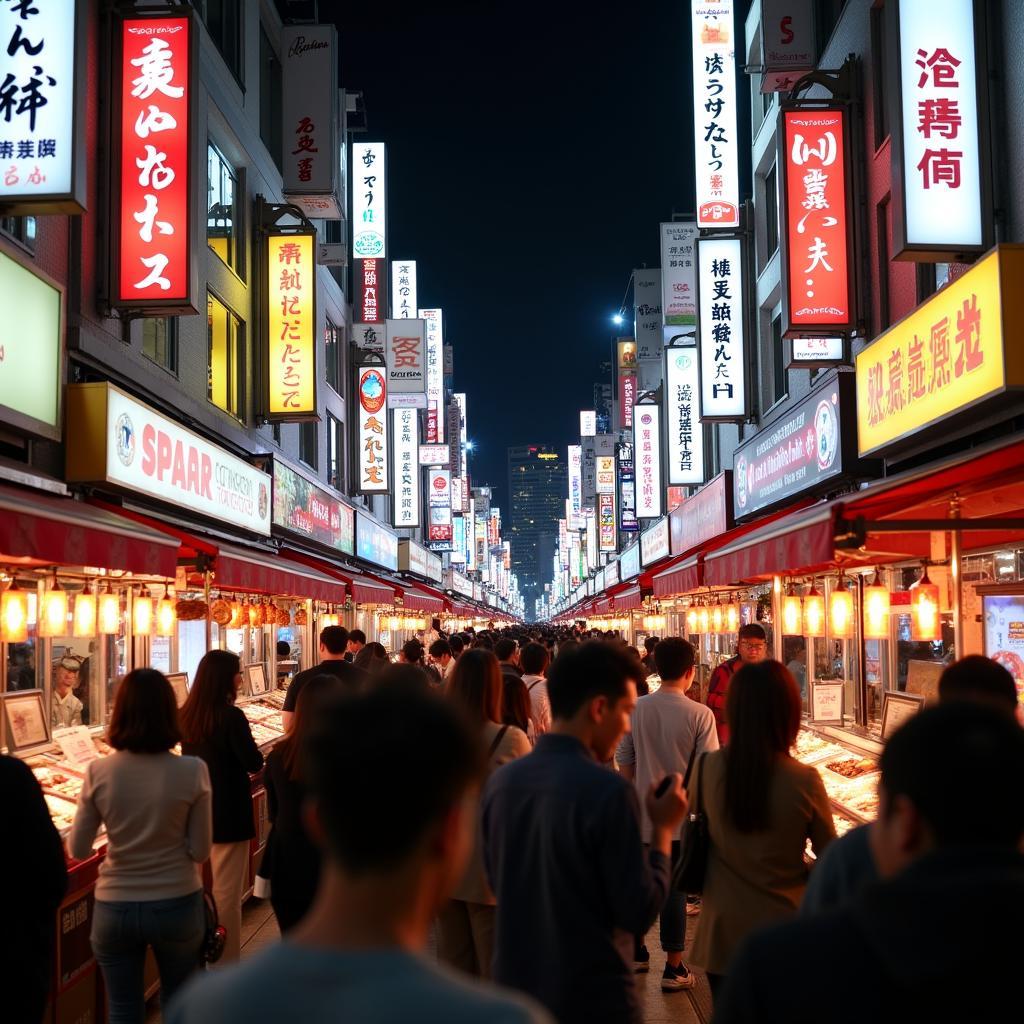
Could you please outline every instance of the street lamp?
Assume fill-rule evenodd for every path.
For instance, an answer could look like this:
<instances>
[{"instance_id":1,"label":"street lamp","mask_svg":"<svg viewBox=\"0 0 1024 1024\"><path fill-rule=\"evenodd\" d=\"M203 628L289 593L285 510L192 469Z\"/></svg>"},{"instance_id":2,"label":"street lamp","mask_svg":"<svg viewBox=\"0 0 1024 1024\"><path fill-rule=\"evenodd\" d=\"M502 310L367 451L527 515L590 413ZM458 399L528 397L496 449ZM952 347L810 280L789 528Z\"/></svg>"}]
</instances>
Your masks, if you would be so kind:
<instances>
[{"instance_id":1,"label":"street lamp","mask_svg":"<svg viewBox=\"0 0 1024 1024\"><path fill-rule=\"evenodd\" d=\"M613 317L613 323L617 326L621 326L624 321L624 316L620 313L616 313Z\"/></svg>"}]
</instances>

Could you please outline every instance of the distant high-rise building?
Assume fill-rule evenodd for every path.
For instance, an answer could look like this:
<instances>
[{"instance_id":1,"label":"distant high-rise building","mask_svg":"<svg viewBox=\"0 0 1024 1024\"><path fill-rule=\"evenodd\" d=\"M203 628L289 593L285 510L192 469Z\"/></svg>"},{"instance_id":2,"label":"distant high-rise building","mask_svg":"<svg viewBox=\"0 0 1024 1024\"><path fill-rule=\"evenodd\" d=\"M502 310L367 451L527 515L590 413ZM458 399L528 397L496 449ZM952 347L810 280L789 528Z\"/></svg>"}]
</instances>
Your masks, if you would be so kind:
<instances>
[{"instance_id":1,"label":"distant high-rise building","mask_svg":"<svg viewBox=\"0 0 1024 1024\"><path fill-rule=\"evenodd\" d=\"M548 445L521 445L508 448L508 497L512 568L518 576L520 592L526 600L526 608L532 608L534 599L543 595L543 586L550 576L551 559L557 543L558 520L563 516L568 483L566 459Z\"/></svg>"}]
</instances>

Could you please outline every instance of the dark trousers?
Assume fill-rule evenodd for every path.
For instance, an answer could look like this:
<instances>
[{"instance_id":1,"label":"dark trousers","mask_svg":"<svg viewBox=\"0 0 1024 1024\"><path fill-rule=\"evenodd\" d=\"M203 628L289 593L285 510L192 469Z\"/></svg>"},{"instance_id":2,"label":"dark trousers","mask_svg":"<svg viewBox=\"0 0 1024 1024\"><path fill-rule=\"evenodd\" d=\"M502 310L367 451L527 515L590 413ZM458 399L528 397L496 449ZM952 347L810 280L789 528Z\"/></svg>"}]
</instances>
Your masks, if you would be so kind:
<instances>
[{"instance_id":1,"label":"dark trousers","mask_svg":"<svg viewBox=\"0 0 1024 1024\"><path fill-rule=\"evenodd\" d=\"M670 884L659 918L660 943L663 951L667 953L683 952L685 948L686 920L685 908L686 896ZM671 853L672 871L673 877L680 855L680 841L672 842ZM640 934L635 937L635 953L638 958L645 941L645 935Z\"/></svg>"}]
</instances>

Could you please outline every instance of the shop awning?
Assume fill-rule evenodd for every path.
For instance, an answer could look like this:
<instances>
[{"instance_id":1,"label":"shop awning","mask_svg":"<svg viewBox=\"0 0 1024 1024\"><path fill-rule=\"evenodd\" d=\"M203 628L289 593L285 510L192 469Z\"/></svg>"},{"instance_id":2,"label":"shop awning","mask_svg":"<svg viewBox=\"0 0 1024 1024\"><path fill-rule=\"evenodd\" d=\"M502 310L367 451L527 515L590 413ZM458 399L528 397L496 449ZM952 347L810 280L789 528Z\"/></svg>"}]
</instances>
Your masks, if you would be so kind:
<instances>
[{"instance_id":1,"label":"shop awning","mask_svg":"<svg viewBox=\"0 0 1024 1024\"><path fill-rule=\"evenodd\" d=\"M611 599L606 595L595 601L595 613L598 615L605 615L610 613L611 607Z\"/></svg>"},{"instance_id":2,"label":"shop awning","mask_svg":"<svg viewBox=\"0 0 1024 1024\"><path fill-rule=\"evenodd\" d=\"M435 592L425 585L420 583L412 585L407 585L404 592L404 607L410 610L440 615L445 611L446 601L444 596Z\"/></svg>"},{"instance_id":3,"label":"shop awning","mask_svg":"<svg viewBox=\"0 0 1024 1024\"><path fill-rule=\"evenodd\" d=\"M614 595L613 611L616 613L635 610L642 606L641 588L637 582L621 593Z\"/></svg>"},{"instance_id":4,"label":"shop awning","mask_svg":"<svg viewBox=\"0 0 1024 1024\"><path fill-rule=\"evenodd\" d=\"M670 561L669 565L653 577L652 585L654 597L666 597L684 594L699 588L702 582L702 573L699 555L680 555Z\"/></svg>"},{"instance_id":5,"label":"shop awning","mask_svg":"<svg viewBox=\"0 0 1024 1024\"><path fill-rule=\"evenodd\" d=\"M106 510L75 500L0 485L0 560L10 564L69 566L85 566L173 578L178 558L178 543L163 533L128 521Z\"/></svg>"},{"instance_id":6,"label":"shop awning","mask_svg":"<svg viewBox=\"0 0 1024 1024\"><path fill-rule=\"evenodd\" d=\"M261 593L325 601L341 604L346 600L346 585L340 580L310 567L288 562L273 551L264 552L221 544L218 548L213 581L215 586L235 590L253 590Z\"/></svg>"}]
</instances>

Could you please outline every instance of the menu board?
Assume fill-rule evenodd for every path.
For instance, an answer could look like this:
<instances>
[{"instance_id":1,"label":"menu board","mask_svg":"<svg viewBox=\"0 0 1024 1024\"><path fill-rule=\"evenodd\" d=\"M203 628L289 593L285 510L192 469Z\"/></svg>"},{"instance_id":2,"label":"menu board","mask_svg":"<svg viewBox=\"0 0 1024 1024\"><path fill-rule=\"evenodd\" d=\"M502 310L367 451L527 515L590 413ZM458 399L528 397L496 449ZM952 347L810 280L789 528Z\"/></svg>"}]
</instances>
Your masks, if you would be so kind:
<instances>
[{"instance_id":1,"label":"menu board","mask_svg":"<svg viewBox=\"0 0 1024 1024\"><path fill-rule=\"evenodd\" d=\"M1013 677L1017 688L1018 700L1024 704L1024 593L1003 593L999 594L984 594L983 599L983 625L985 654L1005 667Z\"/></svg>"},{"instance_id":2,"label":"menu board","mask_svg":"<svg viewBox=\"0 0 1024 1024\"><path fill-rule=\"evenodd\" d=\"M843 725L843 702L845 685L843 681L829 681L813 680L811 684L811 720L816 724L832 724Z\"/></svg>"}]
</instances>

